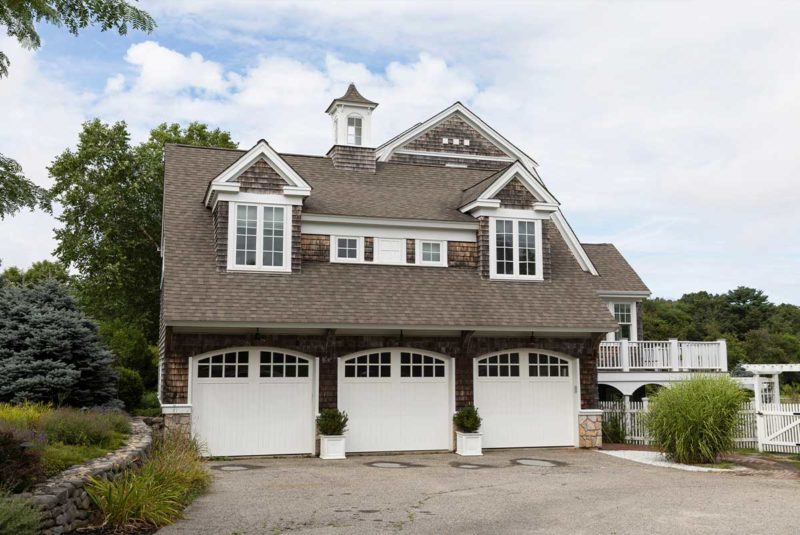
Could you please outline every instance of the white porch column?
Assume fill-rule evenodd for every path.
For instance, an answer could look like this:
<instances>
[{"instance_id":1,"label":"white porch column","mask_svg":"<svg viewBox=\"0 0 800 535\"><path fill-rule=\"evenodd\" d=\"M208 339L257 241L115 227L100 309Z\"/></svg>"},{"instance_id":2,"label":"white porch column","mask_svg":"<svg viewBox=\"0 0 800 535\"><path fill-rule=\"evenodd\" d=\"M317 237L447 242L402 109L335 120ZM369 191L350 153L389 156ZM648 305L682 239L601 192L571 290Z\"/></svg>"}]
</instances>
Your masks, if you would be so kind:
<instances>
[{"instance_id":1,"label":"white porch column","mask_svg":"<svg viewBox=\"0 0 800 535\"><path fill-rule=\"evenodd\" d=\"M624 412L623 417L625 440L627 442L631 433L632 421L630 395L623 395L623 402Z\"/></svg>"},{"instance_id":2,"label":"white porch column","mask_svg":"<svg viewBox=\"0 0 800 535\"><path fill-rule=\"evenodd\" d=\"M643 396L642 401L643 405L642 406L642 415L646 415L649 410L649 398ZM647 427L643 425L643 429L644 441L645 445L650 445L650 438L647 432Z\"/></svg>"},{"instance_id":3,"label":"white porch column","mask_svg":"<svg viewBox=\"0 0 800 535\"><path fill-rule=\"evenodd\" d=\"M779 379L781 375L777 373L772 376L773 392L772 403L777 404L781 404L780 391L780 383Z\"/></svg>"},{"instance_id":4,"label":"white porch column","mask_svg":"<svg viewBox=\"0 0 800 535\"><path fill-rule=\"evenodd\" d=\"M762 409L763 401L763 385L762 376L756 374L753 376L755 396L754 399L754 403L756 422L756 434L758 451L763 453L763 442L764 438L763 419Z\"/></svg>"},{"instance_id":5,"label":"white porch column","mask_svg":"<svg viewBox=\"0 0 800 535\"><path fill-rule=\"evenodd\" d=\"M623 373L630 371L629 345L629 341L623 338L620 342L620 359Z\"/></svg>"},{"instance_id":6,"label":"white porch column","mask_svg":"<svg viewBox=\"0 0 800 535\"><path fill-rule=\"evenodd\" d=\"M669 351L670 361L671 367L673 372L678 372L680 368L680 352L679 343L677 338L669 338Z\"/></svg>"},{"instance_id":7,"label":"white porch column","mask_svg":"<svg viewBox=\"0 0 800 535\"><path fill-rule=\"evenodd\" d=\"M718 339L719 347L719 367L721 371L728 371L727 347L727 343L726 339Z\"/></svg>"}]
</instances>

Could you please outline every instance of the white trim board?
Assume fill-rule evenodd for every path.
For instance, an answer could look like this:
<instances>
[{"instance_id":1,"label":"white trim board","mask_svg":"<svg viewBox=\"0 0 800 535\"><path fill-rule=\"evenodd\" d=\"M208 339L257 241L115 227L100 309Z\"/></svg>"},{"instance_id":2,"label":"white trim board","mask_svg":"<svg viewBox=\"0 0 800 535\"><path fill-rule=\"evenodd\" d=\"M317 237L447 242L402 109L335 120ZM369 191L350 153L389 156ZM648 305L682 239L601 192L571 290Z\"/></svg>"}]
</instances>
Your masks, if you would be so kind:
<instances>
[{"instance_id":1,"label":"white trim board","mask_svg":"<svg viewBox=\"0 0 800 535\"><path fill-rule=\"evenodd\" d=\"M366 223L310 222L303 216L301 224L301 233L306 234L335 235L360 237L389 238L399 238L469 242L477 242L477 223L471 229L447 229L425 228L410 226L386 226L374 225Z\"/></svg>"},{"instance_id":2,"label":"white trim board","mask_svg":"<svg viewBox=\"0 0 800 535\"><path fill-rule=\"evenodd\" d=\"M230 182L240 175L258 160L262 159L288 183L284 188L283 194L289 196L308 196L311 192L310 186L265 140L261 139L248 151L211 181L205 197L205 205L209 207L211 197L214 192L239 192L239 183Z\"/></svg>"},{"instance_id":3,"label":"white trim board","mask_svg":"<svg viewBox=\"0 0 800 535\"><path fill-rule=\"evenodd\" d=\"M492 142L513 159L523 161L533 174L538 165L533 159L518 148L496 131L460 102L456 102L427 120L422 122L407 130L378 147L376 154L378 161L387 162L395 151L407 142L455 114L460 114L466 123ZM541 182L540 178L536 175L537 180Z\"/></svg>"}]
</instances>

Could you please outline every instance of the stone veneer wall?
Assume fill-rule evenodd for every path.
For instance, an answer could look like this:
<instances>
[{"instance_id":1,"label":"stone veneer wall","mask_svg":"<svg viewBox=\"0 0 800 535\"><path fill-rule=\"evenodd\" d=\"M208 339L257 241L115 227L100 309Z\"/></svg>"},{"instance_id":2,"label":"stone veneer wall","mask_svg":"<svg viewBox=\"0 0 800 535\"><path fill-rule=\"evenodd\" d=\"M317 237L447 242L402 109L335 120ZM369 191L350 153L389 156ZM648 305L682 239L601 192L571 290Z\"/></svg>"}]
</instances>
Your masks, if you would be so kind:
<instances>
[{"instance_id":1,"label":"stone veneer wall","mask_svg":"<svg viewBox=\"0 0 800 535\"><path fill-rule=\"evenodd\" d=\"M332 331L327 335L280 335L188 333L174 333L168 328L166 345L167 375L164 379L165 390L163 394L164 404L187 404L188 370L188 357L210 351L239 346L267 346L299 351L320 358L320 383L319 408L335 408L337 404L337 358L359 351L385 347L410 347L441 353L456 358L456 404L458 409L473 402L473 359L483 354L510 348L528 347L556 351L579 358L582 408L598 408L597 371L597 358L601 334L587 338L513 338L477 337L465 331L461 336L414 337L392 336L338 336ZM190 415L171 415L165 419L165 427L188 425Z\"/></svg>"},{"instance_id":2,"label":"stone veneer wall","mask_svg":"<svg viewBox=\"0 0 800 535\"><path fill-rule=\"evenodd\" d=\"M602 447L602 410L583 410L579 412L578 420L579 436L579 447L584 448L598 448Z\"/></svg>"},{"instance_id":3,"label":"stone veneer wall","mask_svg":"<svg viewBox=\"0 0 800 535\"><path fill-rule=\"evenodd\" d=\"M132 420L132 433L123 447L102 457L69 469L33 488L31 492L22 494L39 505L43 517L40 534L45 535L54 535L72 532L79 528L89 525L96 510L84 487L89 477L109 479L124 469L141 463L152 443L152 433L150 427L139 418Z\"/></svg>"}]
</instances>

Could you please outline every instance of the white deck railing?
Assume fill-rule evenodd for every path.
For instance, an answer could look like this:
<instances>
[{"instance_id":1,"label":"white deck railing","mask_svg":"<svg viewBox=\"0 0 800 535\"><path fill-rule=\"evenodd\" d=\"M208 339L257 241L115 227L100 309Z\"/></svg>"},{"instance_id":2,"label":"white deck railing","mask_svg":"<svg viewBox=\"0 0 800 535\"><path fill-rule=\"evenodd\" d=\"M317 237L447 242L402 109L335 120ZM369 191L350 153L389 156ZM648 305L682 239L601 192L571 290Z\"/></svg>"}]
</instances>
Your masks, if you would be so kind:
<instances>
[{"instance_id":1,"label":"white deck railing","mask_svg":"<svg viewBox=\"0 0 800 535\"><path fill-rule=\"evenodd\" d=\"M624 341L601 342L599 352L598 369L623 371L642 370L673 371L727 371L727 348L725 339L709 342L680 341L676 339L665 341Z\"/></svg>"}]
</instances>

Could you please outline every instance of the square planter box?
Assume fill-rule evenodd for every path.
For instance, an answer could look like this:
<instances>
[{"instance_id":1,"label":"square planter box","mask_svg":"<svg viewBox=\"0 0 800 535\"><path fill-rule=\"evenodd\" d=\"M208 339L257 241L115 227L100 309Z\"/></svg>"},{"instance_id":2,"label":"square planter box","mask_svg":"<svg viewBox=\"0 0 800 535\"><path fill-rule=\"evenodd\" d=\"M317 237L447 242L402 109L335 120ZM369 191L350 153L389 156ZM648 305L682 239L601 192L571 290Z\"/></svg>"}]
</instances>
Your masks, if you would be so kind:
<instances>
[{"instance_id":1,"label":"square planter box","mask_svg":"<svg viewBox=\"0 0 800 535\"><path fill-rule=\"evenodd\" d=\"M345 435L320 435L320 459L345 459Z\"/></svg>"},{"instance_id":2,"label":"square planter box","mask_svg":"<svg viewBox=\"0 0 800 535\"><path fill-rule=\"evenodd\" d=\"M482 433L464 433L457 431L457 445L456 454L463 456L482 456Z\"/></svg>"}]
</instances>

